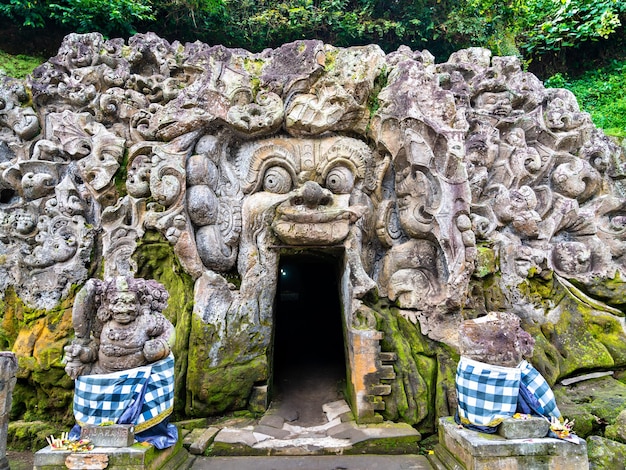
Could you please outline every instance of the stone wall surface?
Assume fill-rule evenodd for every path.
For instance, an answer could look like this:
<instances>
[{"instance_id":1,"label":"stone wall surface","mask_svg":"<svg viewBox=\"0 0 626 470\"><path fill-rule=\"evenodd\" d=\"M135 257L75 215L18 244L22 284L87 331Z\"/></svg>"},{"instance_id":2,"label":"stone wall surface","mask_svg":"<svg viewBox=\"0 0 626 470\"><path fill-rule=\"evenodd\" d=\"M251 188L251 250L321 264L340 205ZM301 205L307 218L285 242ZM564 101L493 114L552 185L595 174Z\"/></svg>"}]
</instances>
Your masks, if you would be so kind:
<instances>
[{"instance_id":1,"label":"stone wall surface","mask_svg":"<svg viewBox=\"0 0 626 470\"><path fill-rule=\"evenodd\" d=\"M378 413L432 432L437 418L454 411L454 373L459 351L458 329L461 321L495 311L513 312L536 341L533 363L551 383L584 370L626 368L626 336L623 325L626 295L626 207L624 185L626 165L621 149L594 126L568 90L546 88L513 57L493 57L486 49L462 49L440 64L428 53L404 48L386 55L377 45L337 48L311 39L256 53L199 43L171 43L150 33L110 41L95 33L67 36L58 53L24 81L0 76L0 289L3 293L1 340L17 354L20 365L14 405L34 418L43 400L66 416L72 393L72 382L63 375L62 350L71 339L71 304L77 288L90 278L126 275L158 279L170 290L170 307L164 312L176 328L177 410L192 417L246 407L254 386L270 381L273 310L280 255L301 252L341 253L341 290L348 361L354 360L353 404L364 421Z\"/></svg>"}]
</instances>

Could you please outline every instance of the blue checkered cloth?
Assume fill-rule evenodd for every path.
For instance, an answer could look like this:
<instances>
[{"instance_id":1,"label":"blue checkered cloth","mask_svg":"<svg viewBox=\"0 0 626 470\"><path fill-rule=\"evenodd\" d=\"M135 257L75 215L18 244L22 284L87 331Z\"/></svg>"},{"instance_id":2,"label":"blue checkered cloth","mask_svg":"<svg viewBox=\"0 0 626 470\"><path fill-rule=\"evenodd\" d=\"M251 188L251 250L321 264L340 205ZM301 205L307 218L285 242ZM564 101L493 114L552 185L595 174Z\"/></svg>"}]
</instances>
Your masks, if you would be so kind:
<instances>
[{"instance_id":1,"label":"blue checkered cloth","mask_svg":"<svg viewBox=\"0 0 626 470\"><path fill-rule=\"evenodd\" d=\"M77 422L81 427L87 424L98 425L105 423L117 423L123 415L128 416L128 410L134 407L138 410L133 419L136 434L160 423L172 413L174 400L174 358L171 353L167 358L149 365L115 373L80 376L75 380L74 409L74 415Z\"/></svg>"},{"instance_id":2,"label":"blue checkered cloth","mask_svg":"<svg viewBox=\"0 0 626 470\"><path fill-rule=\"evenodd\" d=\"M543 416L559 418L561 414L556 402L555 397L548 383L533 366L524 360L517 366L521 371L521 381L536 400L540 406L536 411Z\"/></svg>"},{"instance_id":3,"label":"blue checkered cloth","mask_svg":"<svg viewBox=\"0 0 626 470\"><path fill-rule=\"evenodd\" d=\"M457 370L456 379L456 386L458 401L458 415L462 424L470 424L476 426L486 426L493 427L498 425L504 418L512 416L516 411L519 393L519 386L521 378L521 370L517 368L510 368L487 364L461 357Z\"/></svg>"}]
</instances>

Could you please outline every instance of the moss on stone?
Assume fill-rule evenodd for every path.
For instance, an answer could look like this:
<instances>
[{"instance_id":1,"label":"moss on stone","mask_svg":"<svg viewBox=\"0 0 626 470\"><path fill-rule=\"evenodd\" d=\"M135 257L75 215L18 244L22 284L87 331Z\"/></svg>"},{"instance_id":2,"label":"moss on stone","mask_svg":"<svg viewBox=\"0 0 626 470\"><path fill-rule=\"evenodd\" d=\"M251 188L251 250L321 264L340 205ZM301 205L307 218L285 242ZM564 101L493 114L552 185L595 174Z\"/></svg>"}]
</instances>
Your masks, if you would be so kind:
<instances>
[{"instance_id":1,"label":"moss on stone","mask_svg":"<svg viewBox=\"0 0 626 470\"><path fill-rule=\"evenodd\" d=\"M261 355L246 362L237 362L236 355L230 360L222 361L219 367L212 367L206 363L209 343L202 347L190 347L190 352L187 383L186 413L190 416L203 416L221 413L225 411L245 408L253 386L257 383L266 381L268 377L268 363L265 355Z\"/></svg>"},{"instance_id":2,"label":"moss on stone","mask_svg":"<svg viewBox=\"0 0 626 470\"><path fill-rule=\"evenodd\" d=\"M174 324L176 336L173 351L175 358L175 396L179 399L175 400L175 412L183 412L185 405L184 401L188 363L188 349L194 298L194 280L183 269L175 254L172 246L160 233L148 231L139 242L134 255L134 259L137 264L137 277L156 280L165 286L169 294L168 305L163 314Z\"/></svg>"},{"instance_id":3,"label":"moss on stone","mask_svg":"<svg viewBox=\"0 0 626 470\"><path fill-rule=\"evenodd\" d=\"M591 436L587 441L587 448L589 460L589 469L591 470L623 469L626 465L626 444L622 444L614 441L597 436Z\"/></svg>"},{"instance_id":4,"label":"moss on stone","mask_svg":"<svg viewBox=\"0 0 626 470\"><path fill-rule=\"evenodd\" d=\"M48 420L42 421L10 421L8 425L7 442L7 446L14 450L28 450L35 451L41 449L47 445L46 437L51 435L59 436L65 429L58 426Z\"/></svg>"},{"instance_id":5,"label":"moss on stone","mask_svg":"<svg viewBox=\"0 0 626 470\"><path fill-rule=\"evenodd\" d=\"M559 408L565 417L576 420L574 428L578 435L584 437L591 434L597 434L603 432L603 424L614 424L618 416L626 407L626 385L610 377L603 377L576 383L568 386L556 385L553 389Z\"/></svg>"},{"instance_id":6,"label":"moss on stone","mask_svg":"<svg viewBox=\"0 0 626 470\"><path fill-rule=\"evenodd\" d=\"M546 319L550 320L540 326L531 321L525 321L524 328L532 334L536 341L533 363L550 383L579 371L600 368L623 367L626 359L626 336L622 328L620 319L609 313L596 310L593 306L583 301L554 278L550 277L542 280L530 279L525 285L532 294L537 305L541 305L546 311Z\"/></svg>"},{"instance_id":7,"label":"moss on stone","mask_svg":"<svg viewBox=\"0 0 626 470\"><path fill-rule=\"evenodd\" d=\"M497 258L495 250L493 248L485 246L477 246L477 254L473 276L479 278L483 278L497 271Z\"/></svg>"},{"instance_id":8,"label":"moss on stone","mask_svg":"<svg viewBox=\"0 0 626 470\"><path fill-rule=\"evenodd\" d=\"M382 301L373 306L377 319L377 329L384 332L384 337L381 343L382 350L395 352L398 356L394 366L396 379L390 382L392 393L384 397L385 409L382 413L384 418L390 420L399 420L417 426L420 432L433 432L434 410L435 382L437 374L437 362L435 358L434 344L422 335L418 325L414 325L399 314L397 309Z\"/></svg>"},{"instance_id":9,"label":"moss on stone","mask_svg":"<svg viewBox=\"0 0 626 470\"><path fill-rule=\"evenodd\" d=\"M65 347L70 340L72 333L71 313L75 294L79 286L73 286L68 297L64 299L52 310L36 309L26 306L11 287L7 290L0 304L0 337L3 349L14 351L18 360L17 382L13 394L11 419L45 419L54 423L67 423L72 420L71 409L73 394L73 382L65 373L62 361Z\"/></svg>"},{"instance_id":10,"label":"moss on stone","mask_svg":"<svg viewBox=\"0 0 626 470\"><path fill-rule=\"evenodd\" d=\"M573 284L578 286L585 292L597 299L611 306L619 308L624 311L626 307L626 282L621 279L620 271L616 271L613 277L597 277L583 285L575 280L571 280Z\"/></svg>"},{"instance_id":11,"label":"moss on stone","mask_svg":"<svg viewBox=\"0 0 626 470\"><path fill-rule=\"evenodd\" d=\"M344 454L351 455L374 454L399 455L410 454L415 454L418 452L421 436L417 435L405 436L375 439L368 439L355 444L351 448L344 450Z\"/></svg>"}]
</instances>

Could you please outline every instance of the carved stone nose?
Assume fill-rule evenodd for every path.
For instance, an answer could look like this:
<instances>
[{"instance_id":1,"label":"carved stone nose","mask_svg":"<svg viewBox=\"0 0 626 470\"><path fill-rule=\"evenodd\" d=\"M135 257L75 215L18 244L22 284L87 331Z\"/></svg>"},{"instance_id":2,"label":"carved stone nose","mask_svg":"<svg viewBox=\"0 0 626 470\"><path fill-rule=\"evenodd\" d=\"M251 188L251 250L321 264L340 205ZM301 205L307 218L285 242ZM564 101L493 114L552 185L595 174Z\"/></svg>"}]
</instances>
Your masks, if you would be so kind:
<instances>
[{"instance_id":1,"label":"carved stone nose","mask_svg":"<svg viewBox=\"0 0 626 470\"><path fill-rule=\"evenodd\" d=\"M332 199L330 191L321 187L318 183L311 181L307 181L291 199L292 204L297 205L304 205L311 209L321 205L326 205L330 203Z\"/></svg>"}]
</instances>

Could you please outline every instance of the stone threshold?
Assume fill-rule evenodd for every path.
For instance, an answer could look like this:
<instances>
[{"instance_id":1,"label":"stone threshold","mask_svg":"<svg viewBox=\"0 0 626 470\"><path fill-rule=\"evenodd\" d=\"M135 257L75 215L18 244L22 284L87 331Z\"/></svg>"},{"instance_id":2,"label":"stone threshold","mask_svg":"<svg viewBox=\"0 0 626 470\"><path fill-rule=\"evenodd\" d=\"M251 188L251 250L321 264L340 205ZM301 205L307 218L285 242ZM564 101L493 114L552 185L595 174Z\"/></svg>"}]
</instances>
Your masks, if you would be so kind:
<instances>
[{"instance_id":1,"label":"stone threshold","mask_svg":"<svg viewBox=\"0 0 626 470\"><path fill-rule=\"evenodd\" d=\"M385 422L361 425L355 422L349 406L344 399L322 405L327 422L312 426L299 426L286 421L283 416L270 410L259 420L255 422L244 421L240 423L223 427L197 428L185 436L183 444L194 455L308 455L374 453L393 454L416 453L421 436L419 432L406 423Z\"/></svg>"}]
</instances>

